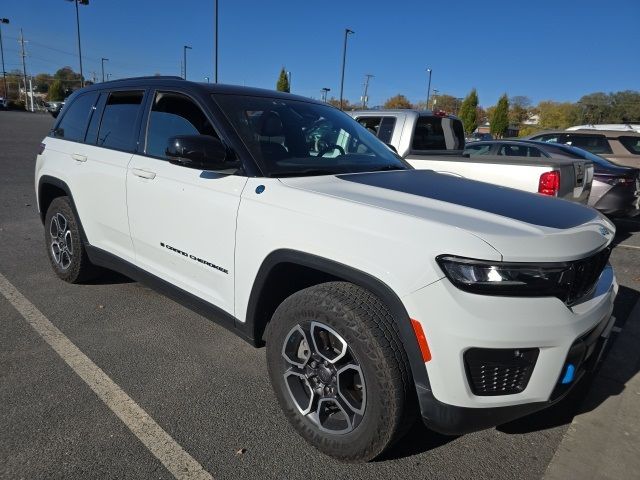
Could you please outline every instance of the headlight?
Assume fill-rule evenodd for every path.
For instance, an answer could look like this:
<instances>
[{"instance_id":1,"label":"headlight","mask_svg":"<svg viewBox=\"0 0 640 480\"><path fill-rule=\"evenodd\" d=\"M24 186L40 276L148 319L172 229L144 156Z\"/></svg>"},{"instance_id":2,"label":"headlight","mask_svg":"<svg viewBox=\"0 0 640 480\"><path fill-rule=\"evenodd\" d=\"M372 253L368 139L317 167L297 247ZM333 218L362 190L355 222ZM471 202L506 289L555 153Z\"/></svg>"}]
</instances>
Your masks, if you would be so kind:
<instances>
[{"instance_id":1,"label":"headlight","mask_svg":"<svg viewBox=\"0 0 640 480\"><path fill-rule=\"evenodd\" d=\"M555 296L566 302L569 298L570 291L576 275L576 271L571 262L563 263L513 263L493 262L446 255L437 257L438 263L447 277L456 287L468 292L489 295L512 296Z\"/></svg>"}]
</instances>

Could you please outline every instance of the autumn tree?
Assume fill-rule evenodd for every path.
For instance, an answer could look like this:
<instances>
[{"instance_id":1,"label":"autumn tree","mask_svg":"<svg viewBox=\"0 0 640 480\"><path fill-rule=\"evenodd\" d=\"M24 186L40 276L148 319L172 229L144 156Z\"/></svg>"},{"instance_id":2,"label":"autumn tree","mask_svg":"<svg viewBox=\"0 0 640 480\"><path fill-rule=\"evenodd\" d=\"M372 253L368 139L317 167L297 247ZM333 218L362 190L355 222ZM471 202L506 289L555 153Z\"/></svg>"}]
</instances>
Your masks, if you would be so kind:
<instances>
[{"instance_id":1,"label":"autumn tree","mask_svg":"<svg viewBox=\"0 0 640 480\"><path fill-rule=\"evenodd\" d=\"M459 113L459 117L461 118L465 132L470 134L475 131L478 125L478 96L475 87L465 98L462 103Z\"/></svg>"},{"instance_id":2,"label":"autumn tree","mask_svg":"<svg viewBox=\"0 0 640 480\"><path fill-rule=\"evenodd\" d=\"M383 107L386 109L412 109L412 103L403 95L399 94L390 98L384 103Z\"/></svg>"},{"instance_id":3,"label":"autumn tree","mask_svg":"<svg viewBox=\"0 0 640 480\"><path fill-rule=\"evenodd\" d=\"M538 110L540 118L539 123L539 127L545 129L563 129L580 123L582 113L578 105L568 102L543 101L538 104Z\"/></svg>"},{"instance_id":4,"label":"autumn tree","mask_svg":"<svg viewBox=\"0 0 640 480\"><path fill-rule=\"evenodd\" d=\"M507 95L503 93L494 109L490 118L490 132L497 138L502 138L506 132L509 126L509 120L508 116L509 110L509 101Z\"/></svg>"},{"instance_id":5,"label":"autumn tree","mask_svg":"<svg viewBox=\"0 0 640 480\"><path fill-rule=\"evenodd\" d=\"M65 91L63 86L61 80L58 79L53 81L48 90L48 101L60 101L64 99L65 95Z\"/></svg>"},{"instance_id":6,"label":"autumn tree","mask_svg":"<svg viewBox=\"0 0 640 480\"><path fill-rule=\"evenodd\" d=\"M288 78L287 73L284 67L282 67L279 76L277 83L277 91L285 92L289 93L290 91L290 87Z\"/></svg>"}]
</instances>

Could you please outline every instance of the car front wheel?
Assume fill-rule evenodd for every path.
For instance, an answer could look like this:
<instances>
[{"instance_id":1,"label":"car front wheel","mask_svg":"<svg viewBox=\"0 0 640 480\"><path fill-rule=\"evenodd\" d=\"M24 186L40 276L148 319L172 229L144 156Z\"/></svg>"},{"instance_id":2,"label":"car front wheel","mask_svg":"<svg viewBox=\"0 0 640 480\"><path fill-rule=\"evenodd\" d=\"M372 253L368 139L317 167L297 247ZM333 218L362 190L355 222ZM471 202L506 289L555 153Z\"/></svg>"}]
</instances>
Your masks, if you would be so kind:
<instances>
[{"instance_id":1,"label":"car front wheel","mask_svg":"<svg viewBox=\"0 0 640 480\"><path fill-rule=\"evenodd\" d=\"M415 396L410 380L409 366L390 312L379 299L366 290L347 282L331 282L307 288L290 296L277 309L267 330L267 354L269 374L280 404L288 419L300 435L322 452L345 461L368 461L378 456L399 438L411 421Z\"/></svg>"}]
</instances>

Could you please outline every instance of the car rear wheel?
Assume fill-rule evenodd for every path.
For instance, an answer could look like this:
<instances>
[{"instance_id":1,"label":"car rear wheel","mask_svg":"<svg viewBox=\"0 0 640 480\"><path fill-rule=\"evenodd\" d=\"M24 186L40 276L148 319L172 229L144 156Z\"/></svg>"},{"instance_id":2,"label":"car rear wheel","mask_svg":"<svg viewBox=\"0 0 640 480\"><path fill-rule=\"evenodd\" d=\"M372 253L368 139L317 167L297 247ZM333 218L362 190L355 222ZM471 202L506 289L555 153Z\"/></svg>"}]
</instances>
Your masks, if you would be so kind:
<instances>
[{"instance_id":1,"label":"car rear wheel","mask_svg":"<svg viewBox=\"0 0 640 480\"><path fill-rule=\"evenodd\" d=\"M345 461L368 461L378 456L402 435L413 419L413 406L415 399L407 360L390 312L379 299L366 290L347 282L330 282L305 289L290 296L278 307L267 329L267 356L269 373L276 395L287 418L301 436L322 452Z\"/></svg>"},{"instance_id":2,"label":"car rear wheel","mask_svg":"<svg viewBox=\"0 0 640 480\"><path fill-rule=\"evenodd\" d=\"M50 203L45 219L45 242L51 265L58 277L70 283L76 283L88 280L96 275L98 270L89 260L81 238L77 221L70 204L68 197L57 197Z\"/></svg>"}]
</instances>

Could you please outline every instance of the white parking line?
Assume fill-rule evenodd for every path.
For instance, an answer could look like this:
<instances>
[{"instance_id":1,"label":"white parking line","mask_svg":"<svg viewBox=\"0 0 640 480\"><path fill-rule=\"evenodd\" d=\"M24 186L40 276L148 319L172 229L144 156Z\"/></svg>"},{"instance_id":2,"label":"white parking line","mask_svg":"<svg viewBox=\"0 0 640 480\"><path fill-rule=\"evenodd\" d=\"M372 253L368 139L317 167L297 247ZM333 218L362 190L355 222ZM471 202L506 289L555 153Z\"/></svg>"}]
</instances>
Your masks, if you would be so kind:
<instances>
[{"instance_id":1,"label":"white parking line","mask_svg":"<svg viewBox=\"0 0 640 480\"><path fill-rule=\"evenodd\" d=\"M204 479L210 480L214 478L166 432L131 398L58 329L0 273L0 292L33 328L117 416L164 466L179 480Z\"/></svg>"},{"instance_id":2,"label":"white parking line","mask_svg":"<svg viewBox=\"0 0 640 480\"><path fill-rule=\"evenodd\" d=\"M640 246L626 245L622 244L618 244L614 246L616 247L625 248L633 249L637 249L640 250Z\"/></svg>"}]
</instances>

